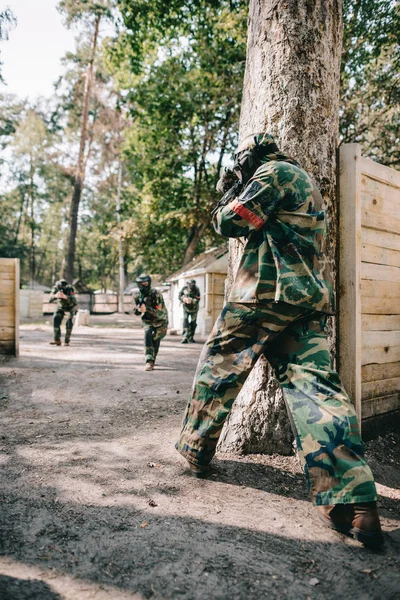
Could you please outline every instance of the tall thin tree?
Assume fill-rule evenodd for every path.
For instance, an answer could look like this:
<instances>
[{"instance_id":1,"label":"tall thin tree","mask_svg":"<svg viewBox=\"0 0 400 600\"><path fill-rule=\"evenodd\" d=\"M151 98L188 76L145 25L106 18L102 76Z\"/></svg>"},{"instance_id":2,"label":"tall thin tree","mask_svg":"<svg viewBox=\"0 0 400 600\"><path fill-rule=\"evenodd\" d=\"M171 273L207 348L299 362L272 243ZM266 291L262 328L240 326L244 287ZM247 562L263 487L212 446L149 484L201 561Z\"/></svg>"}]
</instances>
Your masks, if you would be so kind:
<instances>
[{"instance_id":1,"label":"tall thin tree","mask_svg":"<svg viewBox=\"0 0 400 600\"><path fill-rule=\"evenodd\" d=\"M123 169L121 160L119 158L118 165L117 197L116 204L116 208L118 228L118 256L119 270L118 287L119 291L118 296L118 313L125 313L124 302L125 276L124 253L121 225L121 200L122 178L122 169Z\"/></svg>"},{"instance_id":2,"label":"tall thin tree","mask_svg":"<svg viewBox=\"0 0 400 600\"><path fill-rule=\"evenodd\" d=\"M95 56L97 48L99 28L101 18L101 14L95 14L92 41L89 62L86 70L80 133L79 153L74 178L74 182L70 210L68 243L66 253L64 275L67 280L72 282L74 273L74 266L76 247L76 238L78 223L78 216L85 173L85 152L87 140L88 128L89 105L90 101L92 88Z\"/></svg>"}]
</instances>

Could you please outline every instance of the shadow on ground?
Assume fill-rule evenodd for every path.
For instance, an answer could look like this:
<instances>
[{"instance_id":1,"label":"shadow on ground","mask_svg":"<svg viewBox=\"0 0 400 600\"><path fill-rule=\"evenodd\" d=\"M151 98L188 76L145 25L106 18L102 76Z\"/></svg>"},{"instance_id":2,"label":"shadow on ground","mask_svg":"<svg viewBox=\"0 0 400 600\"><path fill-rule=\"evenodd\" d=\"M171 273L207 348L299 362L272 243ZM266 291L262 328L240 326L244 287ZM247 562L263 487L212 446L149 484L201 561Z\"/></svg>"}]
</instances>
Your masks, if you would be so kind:
<instances>
[{"instance_id":1,"label":"shadow on ground","mask_svg":"<svg viewBox=\"0 0 400 600\"><path fill-rule=\"evenodd\" d=\"M98 339L93 331L77 340L77 347L61 348L62 355L47 351L47 332L25 332L27 339L22 341L22 360L3 361L0 371L2 377L0 449L0 600L114 600L137 599L228 600L354 598L395 600L400 588L400 500L399 434L382 438L368 444L368 456L378 480L386 541L385 554L373 554L349 538L324 529L317 520L295 457L218 455L209 480L195 480L188 475L184 461L173 449L200 349L178 349L178 341L168 339L160 356L160 371L149 374L142 370L141 331L102 332ZM105 355L114 361L111 366L98 364Z\"/></svg>"},{"instance_id":2,"label":"shadow on ground","mask_svg":"<svg viewBox=\"0 0 400 600\"><path fill-rule=\"evenodd\" d=\"M69 492L63 481L54 486L32 483L32 475L38 477L38 466L35 460L24 459L16 447L4 468L1 495L0 554L18 563L38 566L42 572L70 576L75 580L110 586L115 590L135 593L144 598L183 598L188 600L207 597L218 599L277 598L331 598L333 588L335 597L375 598L396 599L400 585L399 566L400 538L398 501L385 498L385 516L390 516L392 531L387 535L384 554L376 554L362 548L350 538L321 529L304 491L304 484L291 474L266 466L225 459L217 461L211 480L195 481L181 467L164 459L163 465L132 460L130 472L117 464L110 466L104 476L101 456L91 465L96 467L98 491L91 490L92 503L66 501ZM5 589L15 590L9 600L59 598L41 581L14 583L7 579ZM75 456L61 466L64 472L73 470L74 489L83 491L85 474L75 469L80 457ZM233 503L239 505L241 512L230 519L224 514ZM151 450L143 448L146 455L153 459ZM42 474L50 467L44 461ZM126 493L121 489L124 484L129 485ZM254 490L262 495L254 498Z\"/></svg>"},{"instance_id":3,"label":"shadow on ground","mask_svg":"<svg viewBox=\"0 0 400 600\"><path fill-rule=\"evenodd\" d=\"M1 600L30 600L34 598L42 600L62 600L61 596L53 591L48 584L40 580L22 579L0 575L0 596Z\"/></svg>"},{"instance_id":4,"label":"shadow on ground","mask_svg":"<svg viewBox=\"0 0 400 600\"><path fill-rule=\"evenodd\" d=\"M397 598L399 583L397 555L400 550L398 532L393 534L384 558L335 538L329 542L302 540L290 535L281 535L217 524L194 518L157 515L152 512L123 507L74 505L9 495L2 499L3 516L1 552L14 560L69 574L76 578L111 585L115 588L139 593L145 598L276 598L330 597L334 588L336 597L352 596L358 598ZM36 595L40 582L27 582L23 588L15 587L18 592L12 599L27 598L59 598L43 585L44 595Z\"/></svg>"}]
</instances>

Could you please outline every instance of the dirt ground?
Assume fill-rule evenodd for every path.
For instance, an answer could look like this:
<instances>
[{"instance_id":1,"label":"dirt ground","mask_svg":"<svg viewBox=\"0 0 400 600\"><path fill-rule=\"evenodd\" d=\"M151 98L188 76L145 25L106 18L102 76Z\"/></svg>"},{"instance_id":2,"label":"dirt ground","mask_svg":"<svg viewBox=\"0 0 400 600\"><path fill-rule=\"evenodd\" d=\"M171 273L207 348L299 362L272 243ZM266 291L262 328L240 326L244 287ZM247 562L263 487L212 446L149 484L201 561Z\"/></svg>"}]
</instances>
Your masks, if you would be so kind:
<instances>
[{"instance_id":1,"label":"dirt ground","mask_svg":"<svg viewBox=\"0 0 400 600\"><path fill-rule=\"evenodd\" d=\"M325 529L316 519L296 457L217 455L213 476L208 480L192 479L174 445L202 344L181 346L179 337L169 336L162 342L157 369L151 373L143 371L142 330L128 317L91 320L95 325L74 330L71 347L50 347L51 324L24 324L21 328L21 358L0 360L1 392L0 460L2 468L0 492L0 600L76 600L171 599L194 600L208 598L221 600L351 598L356 599L400 599L400 487L399 434L389 434L368 444L368 457L377 479L386 540L384 552L377 554L365 549L352 539Z\"/></svg>"}]
</instances>

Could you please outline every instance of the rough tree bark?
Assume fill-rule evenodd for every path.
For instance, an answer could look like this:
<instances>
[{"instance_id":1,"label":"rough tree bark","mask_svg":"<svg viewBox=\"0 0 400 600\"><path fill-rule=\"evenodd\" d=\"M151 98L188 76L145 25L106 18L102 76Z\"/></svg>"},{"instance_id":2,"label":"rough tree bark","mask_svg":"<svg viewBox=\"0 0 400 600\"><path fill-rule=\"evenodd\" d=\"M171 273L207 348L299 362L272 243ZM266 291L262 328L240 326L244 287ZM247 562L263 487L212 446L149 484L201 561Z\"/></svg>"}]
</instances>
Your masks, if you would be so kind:
<instances>
[{"instance_id":1,"label":"rough tree bark","mask_svg":"<svg viewBox=\"0 0 400 600\"><path fill-rule=\"evenodd\" d=\"M101 15L97 15L95 19L92 47L88 67L86 73L81 121L80 144L77 164L74 179L74 183L71 201L69 225L70 226L68 240L65 262L64 276L67 281L72 283L73 279L76 245L76 237L77 233L79 208L84 180L85 166L85 151L87 139L87 129L89 109L93 77L94 62L97 46L99 27Z\"/></svg>"},{"instance_id":2,"label":"rough tree bark","mask_svg":"<svg viewBox=\"0 0 400 600\"><path fill-rule=\"evenodd\" d=\"M328 211L330 247L329 252L334 270L336 227L336 152L338 141L339 79L342 41L342 0L250 0L249 12L247 56L239 136L240 140L254 132L267 131L274 135L282 150L297 160L315 179L323 195ZM281 392L264 359L260 359L245 385L237 400L221 437L219 450L247 453L292 453L292 435ZM231 284L243 250L241 241L231 241L228 289Z\"/></svg>"}]
</instances>

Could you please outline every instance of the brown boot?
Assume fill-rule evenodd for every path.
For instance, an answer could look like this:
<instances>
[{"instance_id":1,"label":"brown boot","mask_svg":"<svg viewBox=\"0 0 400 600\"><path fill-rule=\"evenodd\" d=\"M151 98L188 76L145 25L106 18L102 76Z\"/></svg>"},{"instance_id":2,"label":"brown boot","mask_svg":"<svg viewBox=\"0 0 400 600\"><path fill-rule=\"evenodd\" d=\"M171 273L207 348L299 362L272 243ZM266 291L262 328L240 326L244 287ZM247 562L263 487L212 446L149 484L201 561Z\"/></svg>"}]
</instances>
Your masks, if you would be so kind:
<instances>
[{"instance_id":1,"label":"brown boot","mask_svg":"<svg viewBox=\"0 0 400 600\"><path fill-rule=\"evenodd\" d=\"M150 371L154 370L154 361L149 361L146 363L145 370L146 371Z\"/></svg>"},{"instance_id":2,"label":"brown boot","mask_svg":"<svg viewBox=\"0 0 400 600\"><path fill-rule=\"evenodd\" d=\"M365 503L357 503L353 505L353 509L354 513L352 521L352 533L355 539L371 549L377 549L381 547L384 541L378 512L376 502L369 502Z\"/></svg>"},{"instance_id":3,"label":"brown boot","mask_svg":"<svg viewBox=\"0 0 400 600\"><path fill-rule=\"evenodd\" d=\"M195 465L195 464L188 461L188 466L191 473L193 475L197 478L206 478L210 473L210 468L208 465L202 466L204 465Z\"/></svg>"},{"instance_id":4,"label":"brown boot","mask_svg":"<svg viewBox=\"0 0 400 600\"><path fill-rule=\"evenodd\" d=\"M50 346L51 345L61 346L61 341L59 340L52 340L54 341L50 342Z\"/></svg>"},{"instance_id":5,"label":"brown boot","mask_svg":"<svg viewBox=\"0 0 400 600\"><path fill-rule=\"evenodd\" d=\"M353 510L353 506L349 504L337 504L333 505L317 506L318 515L321 521L328 527L345 534L349 533L352 527Z\"/></svg>"}]
</instances>

